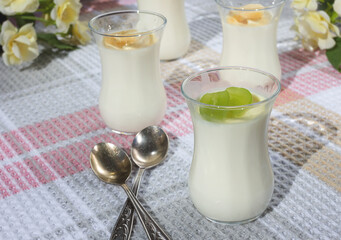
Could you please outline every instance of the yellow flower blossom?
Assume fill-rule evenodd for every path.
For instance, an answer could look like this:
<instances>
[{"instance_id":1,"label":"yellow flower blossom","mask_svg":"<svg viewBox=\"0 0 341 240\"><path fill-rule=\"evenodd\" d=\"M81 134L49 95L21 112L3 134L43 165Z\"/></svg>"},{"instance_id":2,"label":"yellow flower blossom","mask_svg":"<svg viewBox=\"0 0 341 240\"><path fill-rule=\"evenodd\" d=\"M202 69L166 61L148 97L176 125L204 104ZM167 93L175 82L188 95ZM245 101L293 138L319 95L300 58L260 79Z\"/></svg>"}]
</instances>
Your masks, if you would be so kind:
<instances>
[{"instance_id":1,"label":"yellow flower blossom","mask_svg":"<svg viewBox=\"0 0 341 240\"><path fill-rule=\"evenodd\" d=\"M340 16L341 16L341 0L335 0L333 6L334 11Z\"/></svg>"},{"instance_id":2,"label":"yellow flower blossom","mask_svg":"<svg viewBox=\"0 0 341 240\"><path fill-rule=\"evenodd\" d=\"M90 36L88 27L86 22L82 22L78 21L76 23L72 25L72 34L73 38L77 45L78 43L84 45L86 44L91 40L91 36Z\"/></svg>"},{"instance_id":3,"label":"yellow flower blossom","mask_svg":"<svg viewBox=\"0 0 341 240\"><path fill-rule=\"evenodd\" d=\"M34 59L39 55L36 33L32 23L27 24L23 26L18 30L11 22L7 20L2 25L0 36L0 43L3 49L3 53L2 57L4 62L7 66L12 65L17 65L27 61L30 61Z\"/></svg>"},{"instance_id":4,"label":"yellow flower blossom","mask_svg":"<svg viewBox=\"0 0 341 240\"><path fill-rule=\"evenodd\" d=\"M312 51L318 48L322 50L324 49L328 49L332 48L335 44L335 42L333 38L340 35L339 29L334 25L330 23L330 19L328 15L323 11L308 11L297 17L295 20L294 30L296 30L298 38L302 40L302 44L305 49Z\"/></svg>"},{"instance_id":5,"label":"yellow flower blossom","mask_svg":"<svg viewBox=\"0 0 341 240\"><path fill-rule=\"evenodd\" d=\"M34 12L38 9L39 5L39 0L0 0L0 12L4 14L5 15L14 15L18 13L24 13L28 12L30 13Z\"/></svg>"},{"instance_id":6,"label":"yellow flower blossom","mask_svg":"<svg viewBox=\"0 0 341 240\"><path fill-rule=\"evenodd\" d=\"M302 10L306 9L310 11L314 11L317 10L318 5L317 0L293 0L291 4L291 7L296 10L298 11L302 11Z\"/></svg>"},{"instance_id":7,"label":"yellow flower blossom","mask_svg":"<svg viewBox=\"0 0 341 240\"><path fill-rule=\"evenodd\" d=\"M56 25L58 30L61 32L66 33L68 30L71 24L74 24L78 19L80 10L82 6L79 0L54 0L55 6L52 10L51 13L51 18L56 21Z\"/></svg>"}]
</instances>

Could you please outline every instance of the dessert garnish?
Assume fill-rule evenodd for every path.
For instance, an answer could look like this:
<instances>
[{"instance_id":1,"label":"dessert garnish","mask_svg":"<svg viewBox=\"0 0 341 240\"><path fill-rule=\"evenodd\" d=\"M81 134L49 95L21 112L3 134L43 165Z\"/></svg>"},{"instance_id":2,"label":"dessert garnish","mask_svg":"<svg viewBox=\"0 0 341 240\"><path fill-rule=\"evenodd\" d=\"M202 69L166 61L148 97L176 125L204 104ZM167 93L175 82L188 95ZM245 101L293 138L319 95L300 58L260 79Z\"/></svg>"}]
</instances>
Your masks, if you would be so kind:
<instances>
[{"instance_id":1,"label":"dessert garnish","mask_svg":"<svg viewBox=\"0 0 341 240\"><path fill-rule=\"evenodd\" d=\"M127 49L143 48L152 45L155 41L154 36L153 34L149 34L138 36L139 32L134 29L130 29L132 30L128 30L112 33L111 36L104 36L103 39L103 45L109 48L122 49L122 50Z\"/></svg>"}]
</instances>

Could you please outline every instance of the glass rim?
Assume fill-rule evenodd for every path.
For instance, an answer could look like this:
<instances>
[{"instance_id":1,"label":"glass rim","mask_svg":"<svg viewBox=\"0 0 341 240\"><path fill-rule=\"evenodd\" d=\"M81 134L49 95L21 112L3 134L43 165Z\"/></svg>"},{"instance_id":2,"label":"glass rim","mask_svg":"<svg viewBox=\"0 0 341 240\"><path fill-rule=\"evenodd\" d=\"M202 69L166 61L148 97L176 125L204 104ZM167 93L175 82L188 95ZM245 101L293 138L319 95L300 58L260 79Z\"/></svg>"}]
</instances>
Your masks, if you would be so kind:
<instances>
[{"instance_id":1,"label":"glass rim","mask_svg":"<svg viewBox=\"0 0 341 240\"><path fill-rule=\"evenodd\" d=\"M275 98L277 97L280 92L281 88L281 84L278 78L271 74L261 70L249 67L237 66L224 66L222 67L208 68L192 74L183 81L181 85L181 92L185 99L189 100L194 103L203 107L209 108L213 108L217 110L227 110L253 107L264 104L271 101ZM194 99L190 97L185 93L184 89L184 85L189 81L196 77L203 75L204 73L215 72L221 71L222 70L243 70L255 72L262 74L273 80L277 87L276 91L270 96L261 101L245 105L231 106L226 106L214 105L202 103L196 99Z\"/></svg>"},{"instance_id":2,"label":"glass rim","mask_svg":"<svg viewBox=\"0 0 341 240\"><path fill-rule=\"evenodd\" d=\"M277 7L280 6L288 0L279 0L276 4L276 2L272 5L264 6L263 8L257 9L243 9L239 7L234 7L230 5L229 6L226 0L226 2L223 0L215 0L216 3L220 6L226 9L230 9L232 10L248 12L253 11L262 11L272 9Z\"/></svg>"},{"instance_id":3,"label":"glass rim","mask_svg":"<svg viewBox=\"0 0 341 240\"><path fill-rule=\"evenodd\" d=\"M159 13L151 11L139 10L123 10L119 11L114 11L108 12L98 15L94 17L89 21L88 25L91 31L102 36L113 37L123 37L121 38L130 37L140 37L145 35L149 35L160 30L164 28L167 22L167 18L163 15ZM135 34L127 35L116 35L108 34L98 31L93 28L93 23L97 20L103 17L105 17L111 15L118 15L121 14L143 14L152 15L160 17L163 21L163 23L159 26L148 31L139 32Z\"/></svg>"}]
</instances>

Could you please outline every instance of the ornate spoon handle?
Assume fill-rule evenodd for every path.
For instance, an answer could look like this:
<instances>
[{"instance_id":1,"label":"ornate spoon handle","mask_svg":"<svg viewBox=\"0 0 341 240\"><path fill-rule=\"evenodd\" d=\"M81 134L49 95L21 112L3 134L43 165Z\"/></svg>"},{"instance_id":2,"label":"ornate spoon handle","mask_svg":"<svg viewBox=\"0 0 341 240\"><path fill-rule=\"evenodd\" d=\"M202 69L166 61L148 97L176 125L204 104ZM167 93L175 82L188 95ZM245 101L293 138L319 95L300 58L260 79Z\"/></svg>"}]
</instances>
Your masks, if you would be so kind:
<instances>
[{"instance_id":1,"label":"ornate spoon handle","mask_svg":"<svg viewBox=\"0 0 341 240\"><path fill-rule=\"evenodd\" d=\"M130 200L129 201L129 197L125 202L125 203L121 211L110 237L110 240L126 240L130 239L131 234L133 226L134 218L133 219L134 213L134 206ZM143 174L145 169L139 168L137 175L134 182L132 191L135 196L137 196L141 180Z\"/></svg>"},{"instance_id":2,"label":"ornate spoon handle","mask_svg":"<svg viewBox=\"0 0 341 240\"><path fill-rule=\"evenodd\" d=\"M150 240L169 240L171 239L166 233L155 221L148 213L140 203L132 192L126 184L121 184L122 188L125 190L135 209L147 235Z\"/></svg>"}]
</instances>

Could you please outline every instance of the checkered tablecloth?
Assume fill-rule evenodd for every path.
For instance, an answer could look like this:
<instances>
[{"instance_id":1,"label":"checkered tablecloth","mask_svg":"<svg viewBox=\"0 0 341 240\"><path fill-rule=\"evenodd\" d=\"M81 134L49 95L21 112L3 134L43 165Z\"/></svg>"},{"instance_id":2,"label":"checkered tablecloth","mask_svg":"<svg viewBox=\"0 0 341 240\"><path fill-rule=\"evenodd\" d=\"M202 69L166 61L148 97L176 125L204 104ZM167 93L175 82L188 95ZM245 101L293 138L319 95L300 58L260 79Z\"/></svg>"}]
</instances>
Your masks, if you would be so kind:
<instances>
[{"instance_id":1,"label":"checkered tablecloth","mask_svg":"<svg viewBox=\"0 0 341 240\"><path fill-rule=\"evenodd\" d=\"M209 222L196 211L190 200L187 182L193 149L193 131L189 113L184 99L180 93L180 84L188 75L204 68L217 66L222 45L222 32L219 15L213 0L186 0L186 10L192 36L191 46L186 56L175 61L161 63L161 71L168 98L168 109L161 126L170 136L170 147L168 156L163 164L145 173L140 190L139 199L146 208L174 239L341 239L341 75L331 67L323 53L312 53L301 51L290 28L294 18L287 3L279 23L278 32L278 45L282 70L282 90L275 104L271 117L269 131L269 151L275 175L275 190L269 207L264 215L252 223L230 226ZM129 150L133 137L125 137L113 133L106 127L99 114L98 99L101 83L100 61L97 46L93 43L69 53L56 53L46 50L30 65L14 68L7 67L0 61L0 240L36 239L108 239L126 197L122 188L101 182L91 171L89 161L90 150L97 142L110 141ZM102 12L116 9L136 8L135 1L97 1L85 0L82 16L85 20ZM132 239L147 239L140 223L136 221ZM137 173L134 167L133 177Z\"/></svg>"}]
</instances>

